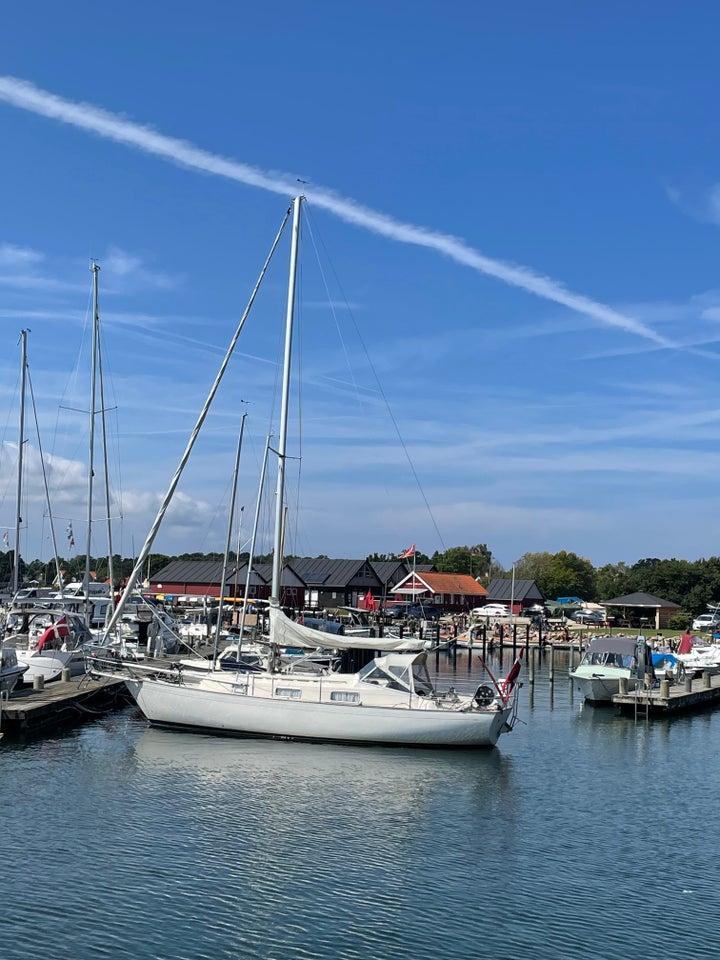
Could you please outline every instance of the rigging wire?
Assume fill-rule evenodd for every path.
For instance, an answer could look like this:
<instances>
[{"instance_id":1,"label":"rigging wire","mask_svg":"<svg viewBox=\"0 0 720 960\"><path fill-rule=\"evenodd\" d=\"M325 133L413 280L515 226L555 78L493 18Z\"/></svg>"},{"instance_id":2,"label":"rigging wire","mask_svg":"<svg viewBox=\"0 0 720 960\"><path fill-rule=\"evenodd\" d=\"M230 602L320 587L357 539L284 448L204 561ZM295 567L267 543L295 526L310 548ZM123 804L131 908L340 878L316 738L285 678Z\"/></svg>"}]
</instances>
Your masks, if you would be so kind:
<instances>
[{"instance_id":1,"label":"rigging wire","mask_svg":"<svg viewBox=\"0 0 720 960\"><path fill-rule=\"evenodd\" d=\"M345 295L331 257L320 237L322 248L343 301L354 330L371 371L406 460L441 546L445 550L446 546L407 446L403 438L378 374L349 302ZM323 267L321 263L309 212L310 203L306 207L306 224L315 254L328 301L330 306L359 404L363 407L363 401L350 361Z\"/></svg>"}]
</instances>

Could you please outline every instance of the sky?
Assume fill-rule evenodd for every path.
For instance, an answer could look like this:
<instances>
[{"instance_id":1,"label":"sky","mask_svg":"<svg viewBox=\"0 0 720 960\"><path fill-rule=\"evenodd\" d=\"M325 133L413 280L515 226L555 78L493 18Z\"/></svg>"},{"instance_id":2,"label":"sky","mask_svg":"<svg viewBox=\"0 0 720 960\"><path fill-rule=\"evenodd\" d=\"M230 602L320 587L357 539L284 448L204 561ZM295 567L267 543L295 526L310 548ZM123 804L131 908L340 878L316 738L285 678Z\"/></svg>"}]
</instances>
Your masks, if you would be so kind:
<instances>
[{"instance_id":1,"label":"sky","mask_svg":"<svg viewBox=\"0 0 720 960\"><path fill-rule=\"evenodd\" d=\"M107 553L139 553L294 194L304 194L287 472L286 553L341 557L486 544L506 570L526 552L570 550L600 566L650 557L696 559L719 554L720 407L713 392L720 358L720 159L715 97L720 75L715 46L720 13L715 3L620 2L419 0L243 4L229 2L99 5L32 0L5 13L0 41L0 536L14 550L20 403L21 330L28 330L20 553L29 561L60 556ZM258 484L268 435L277 447L289 251L289 229L285 229L151 552L170 554L247 547L257 515L257 552L270 549L276 458L270 454L262 496ZM97 261L106 455L99 412L91 423L92 261ZM234 465L244 416L233 524L229 524ZM90 448L94 461L93 508L88 508Z\"/></svg>"}]
</instances>

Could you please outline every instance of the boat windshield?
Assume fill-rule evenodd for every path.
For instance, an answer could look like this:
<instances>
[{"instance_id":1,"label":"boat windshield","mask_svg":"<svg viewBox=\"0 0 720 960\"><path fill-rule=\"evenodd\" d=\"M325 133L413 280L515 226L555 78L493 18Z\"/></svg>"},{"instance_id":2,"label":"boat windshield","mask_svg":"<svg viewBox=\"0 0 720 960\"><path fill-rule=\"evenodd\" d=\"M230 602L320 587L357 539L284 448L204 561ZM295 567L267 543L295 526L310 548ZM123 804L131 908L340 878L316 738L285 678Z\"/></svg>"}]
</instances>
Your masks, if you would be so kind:
<instances>
[{"instance_id":1,"label":"boat windshield","mask_svg":"<svg viewBox=\"0 0 720 960\"><path fill-rule=\"evenodd\" d=\"M629 654L624 655L619 652L610 652L608 651L594 652L589 651L582 661L584 665L630 668L633 664L634 656Z\"/></svg>"},{"instance_id":2,"label":"boat windshield","mask_svg":"<svg viewBox=\"0 0 720 960\"><path fill-rule=\"evenodd\" d=\"M412 674L406 664L388 664L378 660L374 660L361 669L358 675L359 679L364 682L386 686L395 689L412 690Z\"/></svg>"},{"instance_id":3,"label":"boat windshield","mask_svg":"<svg viewBox=\"0 0 720 960\"><path fill-rule=\"evenodd\" d=\"M416 660L404 657L394 661L392 658L377 658L361 669L358 675L361 681L390 687L416 693L422 696L431 695L434 691L433 685L428 672L425 659L421 658Z\"/></svg>"}]
</instances>

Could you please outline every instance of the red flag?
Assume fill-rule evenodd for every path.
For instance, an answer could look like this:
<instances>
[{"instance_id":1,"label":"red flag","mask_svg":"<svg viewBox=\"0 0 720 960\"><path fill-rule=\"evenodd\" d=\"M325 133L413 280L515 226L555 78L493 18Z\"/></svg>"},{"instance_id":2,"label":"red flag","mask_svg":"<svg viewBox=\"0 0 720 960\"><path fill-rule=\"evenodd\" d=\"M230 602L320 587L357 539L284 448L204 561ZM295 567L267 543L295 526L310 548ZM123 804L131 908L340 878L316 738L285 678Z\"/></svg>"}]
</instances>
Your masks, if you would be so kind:
<instances>
[{"instance_id":1,"label":"red flag","mask_svg":"<svg viewBox=\"0 0 720 960\"><path fill-rule=\"evenodd\" d=\"M371 611L375 611L377 605L374 597L371 590L368 590L365 595L363 601L363 605L365 610Z\"/></svg>"},{"instance_id":2,"label":"red flag","mask_svg":"<svg viewBox=\"0 0 720 960\"><path fill-rule=\"evenodd\" d=\"M407 558L414 555L416 552L414 543L406 550L398 555L398 559L402 559Z\"/></svg>"},{"instance_id":3,"label":"red flag","mask_svg":"<svg viewBox=\"0 0 720 960\"><path fill-rule=\"evenodd\" d=\"M512 666L505 679L501 684L500 691L505 701L509 698L521 669L521 664L524 648L521 647L517 657Z\"/></svg>"}]
</instances>

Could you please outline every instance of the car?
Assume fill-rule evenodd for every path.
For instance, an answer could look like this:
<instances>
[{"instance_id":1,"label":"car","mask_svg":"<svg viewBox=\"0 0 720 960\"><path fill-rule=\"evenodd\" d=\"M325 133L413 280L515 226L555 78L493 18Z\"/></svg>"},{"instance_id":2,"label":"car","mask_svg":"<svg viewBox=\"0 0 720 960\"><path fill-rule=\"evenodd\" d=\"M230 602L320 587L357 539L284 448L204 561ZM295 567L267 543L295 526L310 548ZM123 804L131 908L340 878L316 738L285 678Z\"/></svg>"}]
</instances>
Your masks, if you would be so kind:
<instances>
[{"instance_id":1,"label":"car","mask_svg":"<svg viewBox=\"0 0 720 960\"><path fill-rule=\"evenodd\" d=\"M507 605L496 603L492 603L484 606L475 608L471 611L471 615L475 617L507 617L511 616L511 610Z\"/></svg>"},{"instance_id":2,"label":"car","mask_svg":"<svg viewBox=\"0 0 720 960\"><path fill-rule=\"evenodd\" d=\"M606 620L606 615L604 611L592 609L588 610L582 609L575 611L572 615L572 619L579 623L592 624L604 624Z\"/></svg>"},{"instance_id":3,"label":"car","mask_svg":"<svg viewBox=\"0 0 720 960\"><path fill-rule=\"evenodd\" d=\"M692 630L699 631L709 630L714 628L720 626L720 617L716 614L702 614L695 618L692 623Z\"/></svg>"},{"instance_id":4,"label":"car","mask_svg":"<svg viewBox=\"0 0 720 960\"><path fill-rule=\"evenodd\" d=\"M404 618L407 614L407 604L391 604L385 608L384 613L385 616L392 619L399 619Z\"/></svg>"},{"instance_id":5,"label":"car","mask_svg":"<svg viewBox=\"0 0 720 960\"><path fill-rule=\"evenodd\" d=\"M407 611L407 616L421 619L430 620L438 619L443 615L443 611L438 607L430 604L416 603L408 606Z\"/></svg>"}]
</instances>

